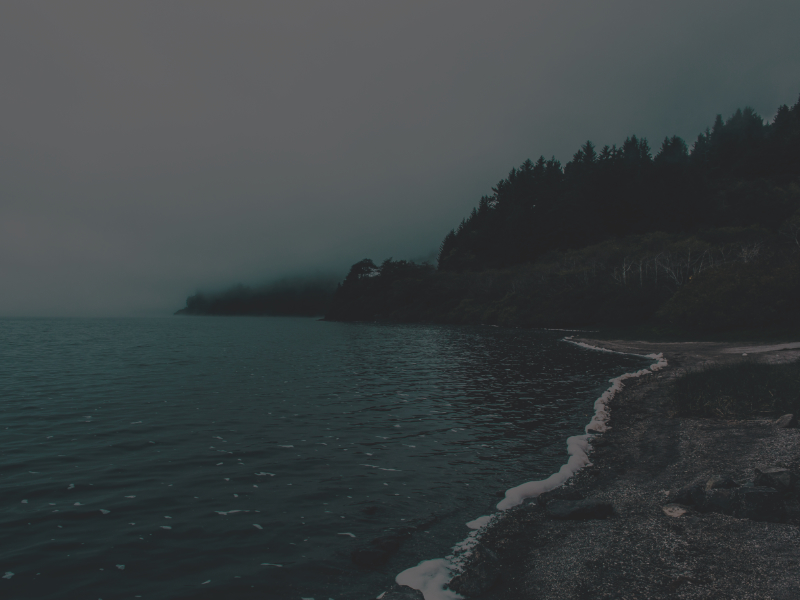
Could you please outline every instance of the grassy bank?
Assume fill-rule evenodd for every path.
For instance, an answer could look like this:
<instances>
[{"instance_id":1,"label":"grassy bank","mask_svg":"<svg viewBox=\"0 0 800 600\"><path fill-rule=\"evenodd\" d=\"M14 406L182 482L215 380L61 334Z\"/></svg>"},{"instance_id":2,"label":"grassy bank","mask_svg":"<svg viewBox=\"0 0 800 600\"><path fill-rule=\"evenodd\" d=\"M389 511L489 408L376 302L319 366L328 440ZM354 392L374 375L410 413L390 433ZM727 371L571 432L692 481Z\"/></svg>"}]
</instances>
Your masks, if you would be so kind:
<instances>
[{"instance_id":1,"label":"grassy bank","mask_svg":"<svg viewBox=\"0 0 800 600\"><path fill-rule=\"evenodd\" d=\"M737 364L708 367L690 372L675 381L671 391L674 416L714 417L733 418L773 418L789 413L798 415L800 411L800 361L784 364L768 364L745 361Z\"/></svg>"}]
</instances>

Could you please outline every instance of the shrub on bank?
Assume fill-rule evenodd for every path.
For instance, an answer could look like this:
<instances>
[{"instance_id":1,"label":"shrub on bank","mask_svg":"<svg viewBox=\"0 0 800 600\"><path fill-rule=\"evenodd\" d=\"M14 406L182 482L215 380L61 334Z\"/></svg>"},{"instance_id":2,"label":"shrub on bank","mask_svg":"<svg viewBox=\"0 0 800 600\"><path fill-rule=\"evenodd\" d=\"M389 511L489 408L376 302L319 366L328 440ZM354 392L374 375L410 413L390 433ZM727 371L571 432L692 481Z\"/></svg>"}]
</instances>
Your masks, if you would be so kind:
<instances>
[{"instance_id":1,"label":"shrub on bank","mask_svg":"<svg viewBox=\"0 0 800 600\"><path fill-rule=\"evenodd\" d=\"M662 308L658 313L660 317L677 326L708 331L718 331L739 328L763 327L782 323L787 325L796 323L800 318L800 260L793 255L769 261L735 262L702 272L684 285Z\"/></svg>"},{"instance_id":2,"label":"shrub on bank","mask_svg":"<svg viewBox=\"0 0 800 600\"><path fill-rule=\"evenodd\" d=\"M773 418L789 413L800 415L800 361L777 365L745 361L736 364L712 366L688 373L674 381L671 392L674 416L745 418Z\"/></svg>"}]
</instances>

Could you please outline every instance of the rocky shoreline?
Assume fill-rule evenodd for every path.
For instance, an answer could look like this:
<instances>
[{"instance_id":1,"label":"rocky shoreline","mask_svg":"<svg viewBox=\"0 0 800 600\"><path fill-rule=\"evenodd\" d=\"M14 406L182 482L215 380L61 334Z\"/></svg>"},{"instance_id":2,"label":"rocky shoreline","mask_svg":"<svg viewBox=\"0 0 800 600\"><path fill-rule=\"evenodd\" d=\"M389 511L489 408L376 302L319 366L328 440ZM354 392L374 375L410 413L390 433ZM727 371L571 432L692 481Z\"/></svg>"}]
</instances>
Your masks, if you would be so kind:
<instances>
[{"instance_id":1,"label":"rocky shoreline","mask_svg":"<svg viewBox=\"0 0 800 600\"><path fill-rule=\"evenodd\" d=\"M800 598L800 432L795 421L699 419L669 417L668 381L687 370L707 364L752 360L786 362L800 358L800 343L768 346L709 343L668 343L622 342L581 339L587 344L612 350L642 354L664 352L669 367L646 377L628 380L610 404L610 430L592 439L592 466L581 471L565 485L506 512L481 531L473 554L448 586L466 598L478 600L545 599L742 598L786 600ZM382 596L383 600L420 600L421 592L397 585Z\"/></svg>"}]
</instances>

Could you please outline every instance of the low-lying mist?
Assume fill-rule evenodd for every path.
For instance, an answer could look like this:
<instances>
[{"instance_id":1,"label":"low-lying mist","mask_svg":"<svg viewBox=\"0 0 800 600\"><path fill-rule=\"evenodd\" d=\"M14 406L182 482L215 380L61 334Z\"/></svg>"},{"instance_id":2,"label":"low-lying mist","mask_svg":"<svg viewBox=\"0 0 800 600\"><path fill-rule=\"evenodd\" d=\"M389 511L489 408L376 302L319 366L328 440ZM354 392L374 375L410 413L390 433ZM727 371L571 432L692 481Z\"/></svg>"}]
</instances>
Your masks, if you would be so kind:
<instances>
[{"instance_id":1,"label":"low-lying mist","mask_svg":"<svg viewBox=\"0 0 800 600\"><path fill-rule=\"evenodd\" d=\"M269 315L298 316L321 316L325 314L341 277L331 274L286 277L253 287L238 284L222 290L212 291L198 291L187 299L185 307L177 311L176 315L262 316Z\"/></svg>"}]
</instances>

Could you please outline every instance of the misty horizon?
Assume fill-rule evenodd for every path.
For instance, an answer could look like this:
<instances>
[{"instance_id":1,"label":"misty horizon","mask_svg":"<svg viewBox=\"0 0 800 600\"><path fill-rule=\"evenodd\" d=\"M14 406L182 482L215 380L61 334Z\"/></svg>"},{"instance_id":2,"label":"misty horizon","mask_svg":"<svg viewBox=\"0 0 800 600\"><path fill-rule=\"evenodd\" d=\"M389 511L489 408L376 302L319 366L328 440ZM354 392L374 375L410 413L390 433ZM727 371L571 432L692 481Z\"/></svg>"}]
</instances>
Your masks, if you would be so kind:
<instances>
[{"instance_id":1,"label":"misty horizon","mask_svg":"<svg viewBox=\"0 0 800 600\"><path fill-rule=\"evenodd\" d=\"M528 3L415 3L392 6L355 2L267 7L249 1L223 7L214 3L113 5L80 2L6 5L0 10L5 81L0 208L0 316L118 316L171 314L198 290L224 289L239 283L252 286L316 273L343 277L358 259L418 259L435 254L443 238L513 166L542 155L566 162L588 138L601 148L634 134L656 145L666 136L680 135L689 143L715 119L748 105L769 121L779 106L797 101L800 41L793 32L800 13L797 3L774 2L766 10L750 2L674 3L656 7L627 2L535 6Z\"/></svg>"}]
</instances>

